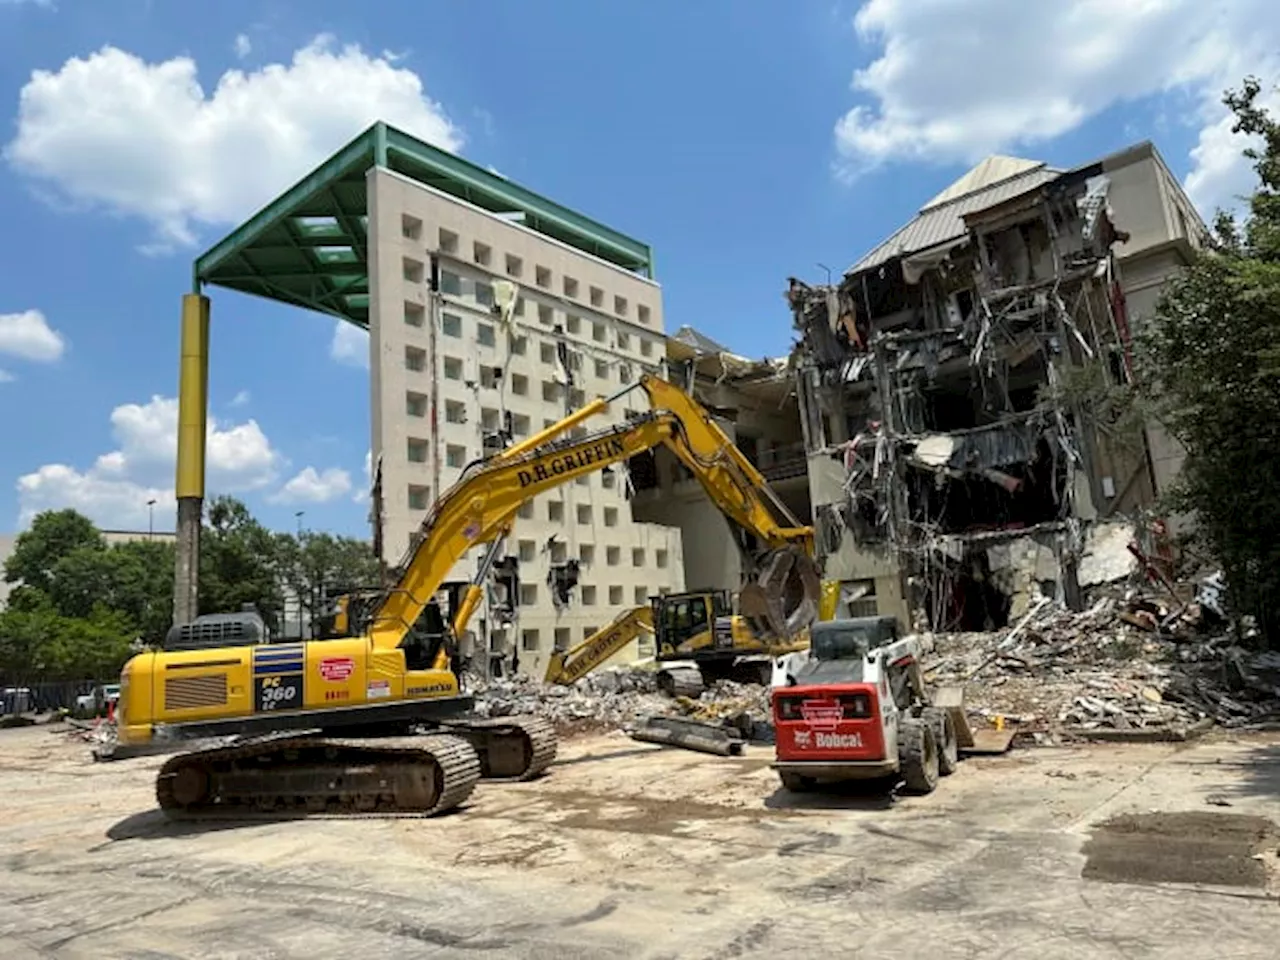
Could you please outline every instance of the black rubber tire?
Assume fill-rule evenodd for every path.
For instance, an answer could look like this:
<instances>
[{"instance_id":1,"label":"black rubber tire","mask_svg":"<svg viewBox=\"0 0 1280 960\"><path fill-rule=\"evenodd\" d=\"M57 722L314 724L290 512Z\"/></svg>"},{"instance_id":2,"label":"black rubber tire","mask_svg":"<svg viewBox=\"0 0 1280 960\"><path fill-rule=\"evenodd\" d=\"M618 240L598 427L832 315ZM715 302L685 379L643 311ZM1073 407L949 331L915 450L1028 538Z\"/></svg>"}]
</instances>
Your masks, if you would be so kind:
<instances>
[{"instance_id":1,"label":"black rubber tire","mask_svg":"<svg viewBox=\"0 0 1280 960\"><path fill-rule=\"evenodd\" d=\"M921 720L909 719L902 722L899 732L899 751L900 771L904 781L904 793L922 795L933 792L939 779L938 747L932 729Z\"/></svg>"},{"instance_id":2,"label":"black rubber tire","mask_svg":"<svg viewBox=\"0 0 1280 960\"><path fill-rule=\"evenodd\" d=\"M938 707L927 707L923 712L923 718L932 730L938 747L938 767L940 776L949 776L956 770L959 761L958 740L951 715L946 709Z\"/></svg>"},{"instance_id":3,"label":"black rubber tire","mask_svg":"<svg viewBox=\"0 0 1280 960\"><path fill-rule=\"evenodd\" d=\"M794 792L806 792L814 788L815 782L812 778L806 777L800 774L780 771L779 774L783 787L789 791Z\"/></svg>"}]
</instances>

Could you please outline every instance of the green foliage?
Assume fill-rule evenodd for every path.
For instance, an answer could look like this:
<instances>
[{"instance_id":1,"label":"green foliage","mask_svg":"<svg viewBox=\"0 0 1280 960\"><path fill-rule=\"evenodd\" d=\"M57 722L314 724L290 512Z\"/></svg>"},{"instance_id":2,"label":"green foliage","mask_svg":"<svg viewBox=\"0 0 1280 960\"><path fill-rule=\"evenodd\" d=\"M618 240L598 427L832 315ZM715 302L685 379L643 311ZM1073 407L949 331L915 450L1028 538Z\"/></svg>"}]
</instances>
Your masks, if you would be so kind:
<instances>
[{"instance_id":1,"label":"green foliage","mask_svg":"<svg viewBox=\"0 0 1280 960\"><path fill-rule=\"evenodd\" d=\"M34 518L30 529L20 536L4 568L4 579L11 583L21 581L28 587L42 591L48 591L56 562L78 549L104 551L108 548L105 539L89 519L71 509L47 511Z\"/></svg>"},{"instance_id":2,"label":"green foliage","mask_svg":"<svg viewBox=\"0 0 1280 960\"><path fill-rule=\"evenodd\" d=\"M1280 457L1280 125L1255 104L1260 86L1251 78L1240 92L1229 92L1224 100L1236 115L1235 130L1257 135L1263 147L1246 151L1260 178L1243 225L1222 212L1217 216L1216 243L1166 289L1152 321L1144 325L1135 345L1140 385L1150 409L1187 451L1173 506L1194 516L1197 536L1222 565L1228 581L1231 604L1238 613L1252 614L1272 644L1280 641Z\"/></svg>"},{"instance_id":3,"label":"green foliage","mask_svg":"<svg viewBox=\"0 0 1280 960\"><path fill-rule=\"evenodd\" d=\"M277 535L277 553L279 568L286 583L298 598L303 608L312 620L324 611L325 598L361 587L377 586L379 582L379 565L368 544L356 539L315 532L304 532L298 538L288 535Z\"/></svg>"},{"instance_id":4,"label":"green foliage","mask_svg":"<svg viewBox=\"0 0 1280 960\"><path fill-rule=\"evenodd\" d=\"M243 503L226 496L212 499L206 506L206 524L201 540L199 568L200 613L237 612L244 604L253 604L270 627L277 628L283 607L283 600L276 537L255 519Z\"/></svg>"}]
</instances>

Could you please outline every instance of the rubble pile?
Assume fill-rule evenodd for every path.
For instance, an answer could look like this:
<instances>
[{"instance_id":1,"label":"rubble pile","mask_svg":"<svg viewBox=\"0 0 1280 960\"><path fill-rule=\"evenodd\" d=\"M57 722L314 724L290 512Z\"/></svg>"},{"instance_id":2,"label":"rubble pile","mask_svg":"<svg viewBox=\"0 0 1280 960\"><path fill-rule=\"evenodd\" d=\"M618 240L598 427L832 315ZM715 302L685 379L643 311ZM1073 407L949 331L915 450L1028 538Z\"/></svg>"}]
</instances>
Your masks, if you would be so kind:
<instances>
[{"instance_id":1,"label":"rubble pile","mask_svg":"<svg viewBox=\"0 0 1280 960\"><path fill-rule=\"evenodd\" d=\"M1165 733L1176 739L1214 724L1242 728L1280 720L1280 654L1253 653L1238 645L1227 624L1198 604L1177 605L1173 610L1131 591L1126 597L1105 597L1078 614L1046 601L1010 629L992 634L935 635L933 655L925 662L926 680L937 684L964 683L970 712L986 718L1000 717L1040 742L1055 742L1059 734Z\"/></svg>"}]
</instances>

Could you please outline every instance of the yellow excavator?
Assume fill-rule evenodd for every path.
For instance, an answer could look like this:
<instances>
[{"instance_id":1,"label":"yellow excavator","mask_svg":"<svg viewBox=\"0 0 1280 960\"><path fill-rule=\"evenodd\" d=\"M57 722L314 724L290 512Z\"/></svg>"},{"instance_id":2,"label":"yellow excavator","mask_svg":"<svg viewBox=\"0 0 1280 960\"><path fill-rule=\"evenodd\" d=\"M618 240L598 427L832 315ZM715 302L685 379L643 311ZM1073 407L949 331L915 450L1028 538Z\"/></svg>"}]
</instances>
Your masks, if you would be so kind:
<instances>
[{"instance_id":1,"label":"yellow excavator","mask_svg":"<svg viewBox=\"0 0 1280 960\"><path fill-rule=\"evenodd\" d=\"M820 587L813 555L813 530L796 522L756 469L692 397L658 377L648 376L612 397L597 399L539 434L469 466L428 512L394 583L353 617L343 608L352 636L307 642L267 643L261 618L254 612L206 615L172 629L162 650L137 654L123 667L116 715L119 745L126 748L232 736L232 744L178 753L161 765L156 784L157 803L172 817L275 815L294 813L437 814L462 804L480 779L530 779L546 770L557 752L554 727L538 718L479 719L459 684L456 641L481 601L484 585L525 501L561 485L660 446L667 446L696 477L736 531L751 580L740 590L739 607L755 636L783 641L804 632L817 615ZM651 409L628 422L574 438L567 432L635 388L647 394ZM437 598L452 568L476 545L486 545L479 569L447 622ZM416 727L429 734L371 741L367 736L409 732Z\"/></svg>"}]
</instances>

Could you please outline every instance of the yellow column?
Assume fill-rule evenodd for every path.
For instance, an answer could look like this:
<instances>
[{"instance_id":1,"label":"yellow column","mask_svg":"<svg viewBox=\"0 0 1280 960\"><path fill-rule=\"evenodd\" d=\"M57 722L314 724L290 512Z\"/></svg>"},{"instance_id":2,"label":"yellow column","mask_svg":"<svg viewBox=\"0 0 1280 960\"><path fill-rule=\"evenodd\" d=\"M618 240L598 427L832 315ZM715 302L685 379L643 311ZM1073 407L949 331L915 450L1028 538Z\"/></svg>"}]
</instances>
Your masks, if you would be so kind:
<instances>
[{"instance_id":1,"label":"yellow column","mask_svg":"<svg viewBox=\"0 0 1280 960\"><path fill-rule=\"evenodd\" d=\"M175 488L177 511L175 565L174 624L190 623L198 613L198 582L200 537L205 481L206 432L208 397L208 357L210 302L206 296L194 293L184 295L182 304L178 431Z\"/></svg>"}]
</instances>

